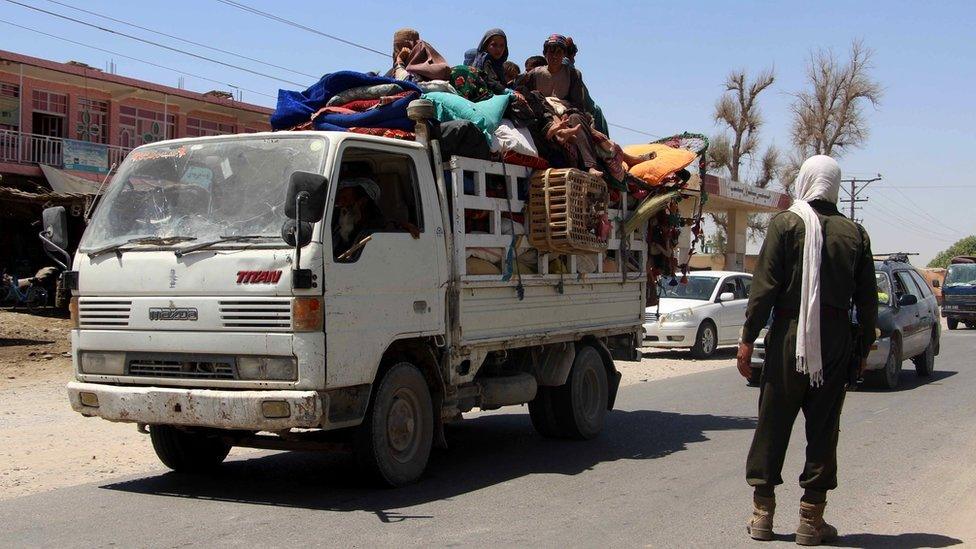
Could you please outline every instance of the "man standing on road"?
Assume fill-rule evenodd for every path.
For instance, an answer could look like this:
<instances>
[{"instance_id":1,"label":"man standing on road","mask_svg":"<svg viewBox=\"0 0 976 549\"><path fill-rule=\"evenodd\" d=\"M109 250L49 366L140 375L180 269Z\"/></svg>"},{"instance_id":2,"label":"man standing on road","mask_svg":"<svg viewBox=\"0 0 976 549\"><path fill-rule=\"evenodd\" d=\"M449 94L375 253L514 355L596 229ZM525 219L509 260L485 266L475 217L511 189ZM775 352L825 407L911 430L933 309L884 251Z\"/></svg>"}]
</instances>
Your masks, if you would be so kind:
<instances>
[{"instance_id":1,"label":"man standing on road","mask_svg":"<svg viewBox=\"0 0 976 549\"><path fill-rule=\"evenodd\" d=\"M739 372L748 379L754 341L773 313L773 318L766 342L766 362L762 374L757 427L747 460L747 482L754 487L754 511L746 529L753 539L773 540L774 487L783 482L781 472L791 432L797 414L802 408L806 423L806 464L798 482L805 491L800 503L800 519L796 540L801 545L816 545L837 537L837 530L823 520L827 491L837 487L836 447L850 361L855 352L861 360L861 369L873 342L877 317L876 283L870 242L864 230L838 212L837 205L841 174L837 161L819 154L803 162L795 186L797 198L789 210L776 215L770 223L753 278L750 297L737 358ZM853 299L862 335L855 350L849 313Z\"/></svg>"}]
</instances>

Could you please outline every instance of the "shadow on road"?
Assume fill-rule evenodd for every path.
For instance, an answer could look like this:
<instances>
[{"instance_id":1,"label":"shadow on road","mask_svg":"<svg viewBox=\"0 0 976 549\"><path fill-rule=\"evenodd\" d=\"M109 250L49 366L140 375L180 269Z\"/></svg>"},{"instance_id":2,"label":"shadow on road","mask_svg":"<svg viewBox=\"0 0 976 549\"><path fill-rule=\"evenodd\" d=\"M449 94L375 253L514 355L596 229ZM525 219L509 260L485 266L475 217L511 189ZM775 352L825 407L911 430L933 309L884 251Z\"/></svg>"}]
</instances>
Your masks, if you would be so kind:
<instances>
[{"instance_id":1,"label":"shadow on road","mask_svg":"<svg viewBox=\"0 0 976 549\"><path fill-rule=\"evenodd\" d=\"M648 359L664 359L690 361L697 361L688 349L673 349L651 348L646 348L642 352L643 358ZM735 359L737 351L737 347L724 347L716 350L712 356L708 360Z\"/></svg>"},{"instance_id":2,"label":"shadow on road","mask_svg":"<svg viewBox=\"0 0 976 549\"><path fill-rule=\"evenodd\" d=\"M47 340L16 338L0 338L0 347L27 346L52 344L55 341Z\"/></svg>"},{"instance_id":3,"label":"shadow on road","mask_svg":"<svg viewBox=\"0 0 976 549\"><path fill-rule=\"evenodd\" d=\"M874 379L870 377L866 378L864 382L858 386L858 392L875 393L898 392L912 390L925 385L938 385L944 380L956 375L959 372L953 371L937 370L929 376L925 377L918 376L910 367L909 370L902 370L899 380L898 386L894 389L890 390L881 386L881 382L876 377L880 374L875 374ZM906 362L906 366L910 366L910 362Z\"/></svg>"},{"instance_id":4,"label":"shadow on road","mask_svg":"<svg viewBox=\"0 0 976 549\"><path fill-rule=\"evenodd\" d=\"M861 533L842 536L828 545L836 547L865 548L884 548L888 547L903 548L942 548L962 544L962 540L938 534L922 533L906 533L893 535Z\"/></svg>"},{"instance_id":5,"label":"shadow on road","mask_svg":"<svg viewBox=\"0 0 976 549\"><path fill-rule=\"evenodd\" d=\"M455 497L533 474L578 475L607 461L659 459L686 449L689 444L707 441L706 432L755 428L754 418L705 415L694 415L652 411L614 411L608 417L605 432L595 440L583 442L543 439L534 432L527 414L488 415L464 421L448 431L450 449L433 453L425 477L419 483L395 490L366 489L350 457L308 452L287 452L225 463L217 473L208 477L192 477L171 473L101 486L106 489L144 494L334 511L366 511L374 513L384 522L434 518L426 515L403 515L394 510Z\"/></svg>"}]
</instances>

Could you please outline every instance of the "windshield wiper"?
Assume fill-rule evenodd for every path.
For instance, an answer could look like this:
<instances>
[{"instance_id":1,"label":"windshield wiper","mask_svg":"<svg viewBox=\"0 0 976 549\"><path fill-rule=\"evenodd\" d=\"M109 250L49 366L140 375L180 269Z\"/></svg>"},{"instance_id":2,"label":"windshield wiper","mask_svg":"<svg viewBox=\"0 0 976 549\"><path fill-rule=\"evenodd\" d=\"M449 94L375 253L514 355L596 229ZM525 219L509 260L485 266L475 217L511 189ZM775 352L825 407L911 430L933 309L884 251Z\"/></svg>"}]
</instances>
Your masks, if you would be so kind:
<instances>
[{"instance_id":1,"label":"windshield wiper","mask_svg":"<svg viewBox=\"0 0 976 549\"><path fill-rule=\"evenodd\" d=\"M184 236L179 236L163 237L148 235L149 236L137 237L122 242L110 245L88 252L87 254L90 258L94 258L104 253L111 252L119 252L123 247L133 244L147 244L168 245L183 242L196 240L196 237Z\"/></svg>"},{"instance_id":2,"label":"windshield wiper","mask_svg":"<svg viewBox=\"0 0 976 549\"><path fill-rule=\"evenodd\" d=\"M236 242L274 238L279 238L271 235L221 235L218 240L209 241L196 244L175 251L175 254L178 258L190 253L206 249L217 244L231 242Z\"/></svg>"}]
</instances>

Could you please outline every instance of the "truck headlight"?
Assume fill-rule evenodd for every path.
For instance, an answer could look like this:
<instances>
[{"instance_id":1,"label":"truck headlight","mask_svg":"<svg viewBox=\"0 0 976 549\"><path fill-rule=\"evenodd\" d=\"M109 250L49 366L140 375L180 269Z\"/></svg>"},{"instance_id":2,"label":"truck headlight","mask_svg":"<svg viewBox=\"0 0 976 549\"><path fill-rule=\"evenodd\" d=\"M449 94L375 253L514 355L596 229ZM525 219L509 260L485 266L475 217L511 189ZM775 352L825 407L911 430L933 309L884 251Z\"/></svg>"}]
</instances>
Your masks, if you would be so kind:
<instances>
[{"instance_id":1,"label":"truck headlight","mask_svg":"<svg viewBox=\"0 0 976 549\"><path fill-rule=\"evenodd\" d=\"M115 375L124 375L125 367L125 352L100 352L82 351L80 354L80 364L82 372L88 374Z\"/></svg>"},{"instance_id":2,"label":"truck headlight","mask_svg":"<svg viewBox=\"0 0 976 549\"><path fill-rule=\"evenodd\" d=\"M243 356L237 359L238 374L241 380L269 380L292 381L297 379L297 363L295 357L277 357Z\"/></svg>"},{"instance_id":3,"label":"truck headlight","mask_svg":"<svg viewBox=\"0 0 976 549\"><path fill-rule=\"evenodd\" d=\"M693 313L691 309L683 309L662 315L661 319L661 323L672 323L687 322L693 319Z\"/></svg>"}]
</instances>

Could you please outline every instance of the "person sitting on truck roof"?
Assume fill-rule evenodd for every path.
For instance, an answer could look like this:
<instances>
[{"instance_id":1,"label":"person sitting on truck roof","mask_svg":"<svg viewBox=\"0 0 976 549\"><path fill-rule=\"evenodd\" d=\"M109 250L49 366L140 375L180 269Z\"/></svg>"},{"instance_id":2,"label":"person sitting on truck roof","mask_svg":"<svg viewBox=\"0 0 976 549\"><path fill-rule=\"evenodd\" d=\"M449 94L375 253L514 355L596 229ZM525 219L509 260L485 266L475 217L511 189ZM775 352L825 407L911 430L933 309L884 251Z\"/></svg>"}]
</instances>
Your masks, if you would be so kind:
<instances>
[{"instance_id":1,"label":"person sitting on truck roof","mask_svg":"<svg viewBox=\"0 0 976 549\"><path fill-rule=\"evenodd\" d=\"M581 75L574 67L564 64L568 48L568 43L565 36L554 34L547 38L543 46L543 51L547 64L536 68L528 73L522 84L530 91L539 91L543 96L556 98L581 111L585 112L585 98Z\"/></svg>"},{"instance_id":2,"label":"person sitting on truck roof","mask_svg":"<svg viewBox=\"0 0 976 549\"><path fill-rule=\"evenodd\" d=\"M544 67L547 63L545 57L540 55L534 55L526 59L524 63L525 72L526 74L530 72L534 69L538 67Z\"/></svg>"},{"instance_id":3,"label":"person sitting on truck roof","mask_svg":"<svg viewBox=\"0 0 976 549\"><path fill-rule=\"evenodd\" d=\"M449 78L451 69L445 59L429 44L421 39L418 31L408 28L397 30L393 40L393 67L387 72L385 76L413 82L424 82L434 80L445 80Z\"/></svg>"},{"instance_id":4,"label":"person sitting on truck roof","mask_svg":"<svg viewBox=\"0 0 976 549\"><path fill-rule=\"evenodd\" d=\"M586 85L582 83L584 94L585 102L587 110L593 117L595 127L605 135L609 136L608 124L601 109L592 98ZM572 37L568 35L567 40L568 47L565 61L569 67L576 69L582 78L582 73L576 66L576 56L579 50Z\"/></svg>"},{"instance_id":5,"label":"person sitting on truck roof","mask_svg":"<svg viewBox=\"0 0 976 549\"><path fill-rule=\"evenodd\" d=\"M506 93L508 79L506 77L504 65L508 58L509 54L506 34L503 30L496 28L488 31L483 35L470 65L481 72L486 81L487 87L493 94L498 95Z\"/></svg>"},{"instance_id":6,"label":"person sitting on truck roof","mask_svg":"<svg viewBox=\"0 0 976 549\"><path fill-rule=\"evenodd\" d=\"M506 86L511 89L514 89L516 80L522 75L518 65L511 61L505 61L504 65L504 69L506 81Z\"/></svg>"}]
</instances>

